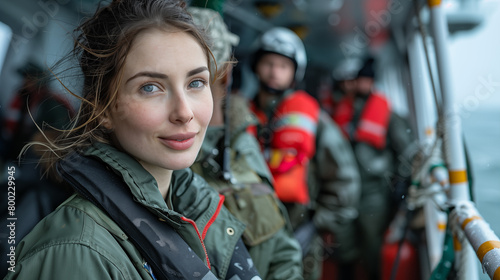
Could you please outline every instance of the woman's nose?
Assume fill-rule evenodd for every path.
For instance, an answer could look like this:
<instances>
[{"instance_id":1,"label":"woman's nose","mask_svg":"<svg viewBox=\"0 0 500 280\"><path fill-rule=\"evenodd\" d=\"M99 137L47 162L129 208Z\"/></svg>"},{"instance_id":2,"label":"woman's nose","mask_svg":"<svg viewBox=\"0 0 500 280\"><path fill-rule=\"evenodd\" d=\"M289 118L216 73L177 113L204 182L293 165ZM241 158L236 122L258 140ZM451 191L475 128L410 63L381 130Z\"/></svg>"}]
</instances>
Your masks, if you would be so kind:
<instances>
[{"instance_id":1,"label":"woman's nose","mask_svg":"<svg viewBox=\"0 0 500 280\"><path fill-rule=\"evenodd\" d=\"M194 114L192 110L188 98L183 92L179 94L174 94L174 96L171 100L172 102L171 107L172 109L169 115L169 119L172 123L176 123L181 124L187 123L194 118Z\"/></svg>"}]
</instances>

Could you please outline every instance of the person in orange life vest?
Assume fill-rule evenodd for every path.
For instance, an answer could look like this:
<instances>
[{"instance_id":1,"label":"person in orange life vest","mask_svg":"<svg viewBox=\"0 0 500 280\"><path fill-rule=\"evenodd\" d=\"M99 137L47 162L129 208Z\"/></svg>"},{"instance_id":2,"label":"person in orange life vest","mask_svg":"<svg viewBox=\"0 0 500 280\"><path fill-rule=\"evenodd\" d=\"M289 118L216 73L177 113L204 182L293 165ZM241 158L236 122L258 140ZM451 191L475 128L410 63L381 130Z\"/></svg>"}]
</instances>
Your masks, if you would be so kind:
<instances>
[{"instance_id":1,"label":"person in orange life vest","mask_svg":"<svg viewBox=\"0 0 500 280\"><path fill-rule=\"evenodd\" d=\"M306 56L305 49L299 37L286 28L277 27L269 30L262 35L259 48L255 54L252 67L260 83L259 91L251 103L251 108L261 123L248 130L257 136L269 167L275 181L274 187L278 196L284 203L288 211L296 237L300 241L303 252L304 279L318 279L321 274L321 263L323 256L323 246L318 230L334 231L346 220L353 220L357 215L355 208L359 188L359 176L349 143L344 139L327 114L321 111L318 102L305 91L295 89L296 84L303 79L306 66Z\"/></svg>"},{"instance_id":2,"label":"person in orange life vest","mask_svg":"<svg viewBox=\"0 0 500 280\"><path fill-rule=\"evenodd\" d=\"M361 176L362 187L358 221L362 252L361 260L371 279L380 279L380 252L384 233L397 208L397 203L402 199L400 194L395 194L406 189L411 173L411 150L406 148L411 147L412 138L411 131L405 120L392 111L390 101L381 93L374 90L374 81L375 75L373 58L368 58L358 73L356 83L357 90L355 95L346 95L339 103L333 115L334 119L351 142Z\"/></svg>"}]
</instances>

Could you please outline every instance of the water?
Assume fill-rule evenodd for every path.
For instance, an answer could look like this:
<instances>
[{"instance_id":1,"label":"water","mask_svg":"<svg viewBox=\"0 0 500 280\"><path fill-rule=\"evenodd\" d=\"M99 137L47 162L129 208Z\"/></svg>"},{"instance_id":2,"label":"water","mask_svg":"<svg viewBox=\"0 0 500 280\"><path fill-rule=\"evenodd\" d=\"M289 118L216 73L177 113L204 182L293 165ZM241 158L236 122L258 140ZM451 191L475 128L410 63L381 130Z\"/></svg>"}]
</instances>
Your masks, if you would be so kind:
<instances>
[{"instance_id":1,"label":"water","mask_svg":"<svg viewBox=\"0 0 500 280\"><path fill-rule=\"evenodd\" d=\"M500 219L498 215L500 208L500 114L500 108L483 108L463 115L462 122L463 130L471 162L473 175L474 191L476 206L482 216L490 225L497 236L500 236ZM478 260L478 264L481 280L490 279L487 274L483 274Z\"/></svg>"}]
</instances>

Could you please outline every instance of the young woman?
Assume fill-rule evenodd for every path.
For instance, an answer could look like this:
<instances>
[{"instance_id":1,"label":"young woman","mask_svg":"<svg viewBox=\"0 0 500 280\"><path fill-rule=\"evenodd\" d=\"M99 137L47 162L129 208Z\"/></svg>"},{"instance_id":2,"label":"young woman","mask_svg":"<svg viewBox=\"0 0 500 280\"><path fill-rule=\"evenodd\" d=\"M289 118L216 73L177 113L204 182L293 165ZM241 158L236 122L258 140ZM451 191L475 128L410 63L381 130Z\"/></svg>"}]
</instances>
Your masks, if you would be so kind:
<instances>
[{"instance_id":1,"label":"young woman","mask_svg":"<svg viewBox=\"0 0 500 280\"><path fill-rule=\"evenodd\" d=\"M15 244L15 262L10 266L6 279L208 279L233 277L233 268L243 266L245 275L238 274L242 280L256 275L241 240L244 225L239 222L222 206L224 198L188 169L197 156L212 114L210 51L203 34L196 28L182 1L170 0L117 0L99 10L79 27L74 52L79 61L84 80L82 103L73 127L57 140L48 144L49 150L43 158L49 168L57 170L60 177L74 188L76 193L38 224L19 244Z\"/></svg>"}]
</instances>

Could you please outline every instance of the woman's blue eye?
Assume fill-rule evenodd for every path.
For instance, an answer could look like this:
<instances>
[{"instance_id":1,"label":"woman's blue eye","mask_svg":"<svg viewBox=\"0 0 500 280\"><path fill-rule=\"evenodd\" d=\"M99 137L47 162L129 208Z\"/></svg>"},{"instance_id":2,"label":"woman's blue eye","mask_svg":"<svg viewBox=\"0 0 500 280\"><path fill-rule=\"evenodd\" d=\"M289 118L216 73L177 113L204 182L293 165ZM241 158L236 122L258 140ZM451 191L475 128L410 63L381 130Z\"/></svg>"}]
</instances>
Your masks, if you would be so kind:
<instances>
[{"instance_id":1,"label":"woman's blue eye","mask_svg":"<svg viewBox=\"0 0 500 280\"><path fill-rule=\"evenodd\" d=\"M204 81L200 80L196 80L192 82L189 85L189 87L194 88L199 88L203 87L206 83Z\"/></svg>"},{"instance_id":2,"label":"woman's blue eye","mask_svg":"<svg viewBox=\"0 0 500 280\"><path fill-rule=\"evenodd\" d=\"M144 85L141 89L143 91L147 93L153 93L161 90L156 86L152 84L146 84L148 85Z\"/></svg>"}]
</instances>

